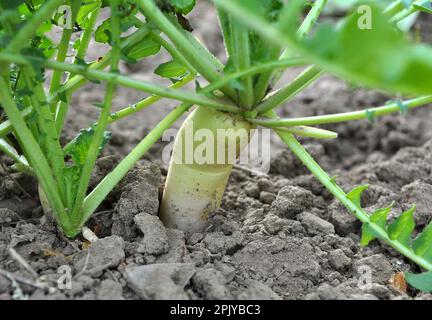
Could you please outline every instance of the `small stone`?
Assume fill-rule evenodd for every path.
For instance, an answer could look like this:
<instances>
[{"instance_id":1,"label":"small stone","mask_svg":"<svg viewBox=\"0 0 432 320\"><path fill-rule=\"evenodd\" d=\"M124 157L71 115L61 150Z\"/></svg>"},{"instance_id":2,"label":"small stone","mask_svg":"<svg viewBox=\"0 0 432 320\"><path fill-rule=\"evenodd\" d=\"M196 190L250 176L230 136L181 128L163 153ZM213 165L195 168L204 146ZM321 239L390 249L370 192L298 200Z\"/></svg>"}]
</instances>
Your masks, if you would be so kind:
<instances>
[{"instance_id":1,"label":"small stone","mask_svg":"<svg viewBox=\"0 0 432 320\"><path fill-rule=\"evenodd\" d=\"M344 236L348 235L350 233L354 233L358 231L361 226L361 222L352 214L347 211L338 201L334 201L329 207L330 216L329 220L334 226L337 233Z\"/></svg>"},{"instance_id":2,"label":"small stone","mask_svg":"<svg viewBox=\"0 0 432 320\"><path fill-rule=\"evenodd\" d=\"M184 289L191 279L195 272L195 267L191 264L186 264L175 263L171 264L155 264L136 267L129 267L125 269L128 286L141 298L147 300L187 300L189 298Z\"/></svg>"},{"instance_id":3,"label":"small stone","mask_svg":"<svg viewBox=\"0 0 432 320\"><path fill-rule=\"evenodd\" d=\"M19 220L20 218L17 213L7 208L0 208L0 225L2 224L6 224L14 222Z\"/></svg>"},{"instance_id":4,"label":"small stone","mask_svg":"<svg viewBox=\"0 0 432 320\"><path fill-rule=\"evenodd\" d=\"M355 262L354 268L357 273L361 267L367 267L371 268L372 274L372 279L371 279L373 283L378 283L387 284L395 272L391 264L386 257L382 254L376 254L371 256L363 258Z\"/></svg>"},{"instance_id":5,"label":"small stone","mask_svg":"<svg viewBox=\"0 0 432 320\"><path fill-rule=\"evenodd\" d=\"M162 223L157 216L151 215L147 213L140 213L134 217L135 223L144 236L137 250L140 254L141 253L152 255L160 255L168 252L169 248L169 240L168 236L167 231Z\"/></svg>"},{"instance_id":6,"label":"small stone","mask_svg":"<svg viewBox=\"0 0 432 320\"><path fill-rule=\"evenodd\" d=\"M201 233L193 233L188 239L188 244L190 245L194 245L202 241L204 237L205 236Z\"/></svg>"},{"instance_id":7,"label":"small stone","mask_svg":"<svg viewBox=\"0 0 432 320\"><path fill-rule=\"evenodd\" d=\"M263 191L271 193L275 193L275 187L273 183L269 180L266 178L260 178L258 181L258 187L261 192Z\"/></svg>"},{"instance_id":8,"label":"small stone","mask_svg":"<svg viewBox=\"0 0 432 320\"><path fill-rule=\"evenodd\" d=\"M284 219L282 219L279 217L273 214L270 213L264 218L263 223L264 226L266 231L273 235L276 234L281 231L285 223Z\"/></svg>"},{"instance_id":9,"label":"small stone","mask_svg":"<svg viewBox=\"0 0 432 320\"><path fill-rule=\"evenodd\" d=\"M225 278L222 273L215 269L211 268L197 271L197 272L192 279L192 282L194 286L196 291L205 299L210 300L226 300L232 298L230 293L226 286L226 282Z\"/></svg>"},{"instance_id":10,"label":"small stone","mask_svg":"<svg viewBox=\"0 0 432 320\"><path fill-rule=\"evenodd\" d=\"M125 179L128 183L124 188L116 207L116 212L113 216L112 234L121 236L126 240L132 240L136 235L136 229L134 225L134 216L143 212L152 215L157 215L159 206L159 192L161 175L159 167L155 165L149 165L147 166L137 167L132 170Z\"/></svg>"},{"instance_id":11,"label":"small stone","mask_svg":"<svg viewBox=\"0 0 432 320\"><path fill-rule=\"evenodd\" d=\"M247 286L246 290L241 293L238 297L239 300L281 300L283 299L268 286L265 284L255 280L251 280L247 283Z\"/></svg>"},{"instance_id":12,"label":"small stone","mask_svg":"<svg viewBox=\"0 0 432 320\"><path fill-rule=\"evenodd\" d=\"M351 264L352 260L348 257L345 254L342 249L337 249L335 250L330 252L328 256L329 261L332 267L337 270L339 271L343 271L347 269L348 269Z\"/></svg>"},{"instance_id":13,"label":"small stone","mask_svg":"<svg viewBox=\"0 0 432 320\"><path fill-rule=\"evenodd\" d=\"M345 295L335 288L329 285L330 284L323 283L317 290L317 294L321 300L343 300L346 298Z\"/></svg>"},{"instance_id":14,"label":"small stone","mask_svg":"<svg viewBox=\"0 0 432 320\"><path fill-rule=\"evenodd\" d=\"M405 198L404 202L410 205L416 205L416 210L414 216L416 222L418 226L424 226L431 220L432 216L432 205L430 201L430 196L432 193L432 184L425 183L420 180L417 180L412 183L403 187L401 190Z\"/></svg>"},{"instance_id":15,"label":"small stone","mask_svg":"<svg viewBox=\"0 0 432 320\"><path fill-rule=\"evenodd\" d=\"M310 235L315 236L313 235L328 234L334 234L335 232L334 226L330 223L311 213L307 212L304 212L297 216L298 219L302 224L308 233Z\"/></svg>"},{"instance_id":16,"label":"small stone","mask_svg":"<svg viewBox=\"0 0 432 320\"><path fill-rule=\"evenodd\" d=\"M262 203L267 204L272 204L273 202L276 198L276 196L272 193L266 191L262 191L260 194L259 198Z\"/></svg>"},{"instance_id":17,"label":"small stone","mask_svg":"<svg viewBox=\"0 0 432 320\"><path fill-rule=\"evenodd\" d=\"M284 218L292 219L298 214L308 209L312 206L313 200L313 194L309 191L299 187L295 186L286 186L280 190L275 200L272 204L270 212Z\"/></svg>"},{"instance_id":18,"label":"small stone","mask_svg":"<svg viewBox=\"0 0 432 320\"><path fill-rule=\"evenodd\" d=\"M248 197L255 198L255 199L259 198L260 195L260 191L258 187L255 183L248 183L245 187L245 191Z\"/></svg>"},{"instance_id":19,"label":"small stone","mask_svg":"<svg viewBox=\"0 0 432 320\"><path fill-rule=\"evenodd\" d=\"M242 243L243 239L243 236L241 232L234 232L231 236L227 236L222 232L215 232L211 233L208 233L203 240L206 245L207 249L213 254L232 254L241 248Z\"/></svg>"},{"instance_id":20,"label":"small stone","mask_svg":"<svg viewBox=\"0 0 432 320\"><path fill-rule=\"evenodd\" d=\"M185 257L186 251L185 235L182 231L174 229L167 229L168 240L169 244L169 252L158 257L156 261L159 263L178 263L182 262L184 255Z\"/></svg>"},{"instance_id":21,"label":"small stone","mask_svg":"<svg viewBox=\"0 0 432 320\"><path fill-rule=\"evenodd\" d=\"M100 239L92 243L91 244L87 252L83 252L79 255L77 257L74 264L77 271L81 272L85 265L86 267L86 271L90 271L99 272L104 270L104 269L118 266L125 257L124 246L124 240L117 236L111 236L104 238ZM86 264L86 262L88 255L88 260Z\"/></svg>"},{"instance_id":22,"label":"small stone","mask_svg":"<svg viewBox=\"0 0 432 320\"><path fill-rule=\"evenodd\" d=\"M102 281L97 291L97 299L100 300L124 300L123 294L123 289L121 284L110 279L107 279Z\"/></svg>"}]
</instances>

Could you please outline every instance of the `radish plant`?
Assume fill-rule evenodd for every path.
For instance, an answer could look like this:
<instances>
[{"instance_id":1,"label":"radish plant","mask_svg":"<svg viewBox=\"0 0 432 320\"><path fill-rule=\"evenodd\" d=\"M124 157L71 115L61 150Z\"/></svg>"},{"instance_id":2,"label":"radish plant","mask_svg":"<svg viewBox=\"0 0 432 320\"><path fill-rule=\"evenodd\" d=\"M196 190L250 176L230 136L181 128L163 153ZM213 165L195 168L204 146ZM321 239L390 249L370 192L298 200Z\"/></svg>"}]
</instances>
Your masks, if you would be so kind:
<instances>
[{"instance_id":1,"label":"radish plant","mask_svg":"<svg viewBox=\"0 0 432 320\"><path fill-rule=\"evenodd\" d=\"M62 231L71 238L79 234L90 217L125 175L175 121L190 111L177 136L160 208L160 217L167 226L179 228L190 233L202 230L209 213L219 207L235 159L248 144L256 127L271 128L326 188L363 223L362 246L377 238L388 244L427 271L419 275L407 274L408 282L423 290L432 290L432 224L414 238L414 208L402 214L393 222L386 221L392 206L370 214L361 209L361 195L367 186L360 186L346 194L305 150L296 137L337 138L337 133L321 129L318 125L355 120L369 120L395 112L405 112L432 103L432 47L413 42L408 34L399 29L405 20L420 11L432 12L430 1L384 1L355 3L353 11L336 24L317 22L327 4L327 0L317 0L308 6L301 0L284 1L280 0L212 0L218 15L228 60L224 65L192 35L193 27L186 16L195 7L195 0L20 0L16 1L0 0L0 105L6 117L0 124L0 149L15 162L11 169L34 175L39 180L41 201L46 213L55 217ZM325 73L331 73L356 84L406 95L409 99L359 111L309 117L281 119L275 111ZM135 114L164 98L179 101L179 105L166 115L140 143L93 189L89 188L90 177L97 159L110 137L108 130L110 124ZM100 108L99 119L88 128L83 128L77 137L63 145L60 138L73 95L88 81L105 84L105 98L96 107ZM120 74L119 63L135 63L159 52L162 48L168 52L172 59L156 68L155 74L173 81L169 88ZM111 105L118 85L149 93L149 97L113 113ZM87 53L91 40L107 44L111 49L95 62L87 61ZM304 71L291 82L273 90L280 80L283 72L290 67L304 67ZM206 129L214 138L209 149L201 150L201 145L188 138ZM50 38L50 30L62 29L62 37L56 42ZM101 10L111 10L108 19L98 23ZM196 85L195 92L181 88L194 81ZM201 86L198 80L205 80L208 84ZM205 161L194 156L200 152Z\"/></svg>"}]
</instances>

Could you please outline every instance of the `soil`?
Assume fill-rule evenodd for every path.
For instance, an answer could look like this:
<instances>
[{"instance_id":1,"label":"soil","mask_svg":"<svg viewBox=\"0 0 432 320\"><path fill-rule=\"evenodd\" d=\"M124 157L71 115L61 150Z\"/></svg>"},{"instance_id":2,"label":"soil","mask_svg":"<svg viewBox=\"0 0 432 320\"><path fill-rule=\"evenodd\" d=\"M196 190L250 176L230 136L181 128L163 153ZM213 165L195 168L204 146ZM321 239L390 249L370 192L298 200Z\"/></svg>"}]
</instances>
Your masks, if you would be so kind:
<instances>
[{"instance_id":1,"label":"soil","mask_svg":"<svg viewBox=\"0 0 432 320\"><path fill-rule=\"evenodd\" d=\"M234 169L220 210L211 216L205 232L188 235L179 230L165 228L157 216L160 195L166 174L166 167L161 160L162 142L157 143L112 193L88 224L100 239L90 244L82 238L67 239L43 221L35 180L21 174L2 174L0 189L0 300L15 299L320 299L432 299L432 295L405 288L396 275L400 272L421 270L387 246L376 241L367 248L359 247L360 224L311 176L285 147L273 136L271 172L257 177L239 167ZM302 140L315 158L347 190L358 184L371 184L363 199L363 206L369 211L395 201L394 215L417 203L416 219L419 230L432 220L432 206L429 199L432 192L432 108L422 108L405 115L387 116L374 122L360 121L326 127L339 132L339 139L330 141ZM325 76L280 110L284 116L311 115L339 112L384 104L390 98L379 92L359 89L330 76ZM93 186L136 144L173 104L163 101L150 109L112 126L113 137L91 180ZM103 88L89 85L76 97L64 139L70 139L97 115L97 110L90 105L103 96ZM191 20L198 27L194 32L204 40L214 53L223 59L213 12L203 3ZM158 80L151 73L158 60L123 69L137 78ZM125 106L143 97L142 93L119 88L115 103L117 107ZM58 289L57 283L64 275L65 266L69 266L73 277L72 288ZM369 271L372 283L369 287L362 281ZM421 26L430 25L431 21L423 17ZM293 70L286 78L292 77L300 70Z\"/></svg>"}]
</instances>

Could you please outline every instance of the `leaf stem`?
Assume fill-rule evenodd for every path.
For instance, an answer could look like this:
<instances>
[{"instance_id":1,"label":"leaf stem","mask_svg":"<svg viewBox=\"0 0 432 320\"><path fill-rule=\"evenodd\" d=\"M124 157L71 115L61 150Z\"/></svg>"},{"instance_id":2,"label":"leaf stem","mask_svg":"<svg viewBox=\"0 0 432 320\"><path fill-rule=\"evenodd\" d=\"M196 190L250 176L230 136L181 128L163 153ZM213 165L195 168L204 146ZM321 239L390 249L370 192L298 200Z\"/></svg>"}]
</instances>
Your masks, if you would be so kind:
<instances>
[{"instance_id":1,"label":"leaf stem","mask_svg":"<svg viewBox=\"0 0 432 320\"><path fill-rule=\"evenodd\" d=\"M281 119L250 119L251 122L259 125L263 125L267 127L286 127L303 125L310 126L325 124L336 123L357 120L368 119L386 115L396 112L401 112L401 106L404 106L408 110L423 106L432 102L432 95L429 95L398 103L394 103L384 106L357 111L335 114L324 115L318 116L297 118Z\"/></svg>"},{"instance_id":2,"label":"leaf stem","mask_svg":"<svg viewBox=\"0 0 432 320\"><path fill-rule=\"evenodd\" d=\"M19 52L20 50L28 45L28 40L33 37L37 30L38 26L48 19L50 19L56 9L61 5L65 3L65 0L47 0L38 10L34 12L32 16L19 30L13 38L7 47L5 51L12 52Z\"/></svg>"},{"instance_id":3,"label":"leaf stem","mask_svg":"<svg viewBox=\"0 0 432 320\"><path fill-rule=\"evenodd\" d=\"M93 169L100 152L100 146L102 145L104 133L109 123L109 118L116 86L115 82L110 82L107 84L103 106L95 131L90 144L84 165L81 172L81 175L73 208L71 218L73 224L80 227L82 222L83 216L82 207L87 191ZM112 48L111 67L111 73L118 73L118 66L120 59L121 48L120 47L120 37L121 33L120 26L120 21L119 0L110 0L111 10L111 44Z\"/></svg>"},{"instance_id":4,"label":"leaf stem","mask_svg":"<svg viewBox=\"0 0 432 320\"><path fill-rule=\"evenodd\" d=\"M215 65L213 60L207 58L208 56L197 50L196 43L194 44L160 11L153 0L136 0L137 3L144 13L146 17L150 19L172 42L183 55L194 67L200 74L210 82L217 81L221 73ZM230 97L235 97L235 92L230 86L222 90Z\"/></svg>"},{"instance_id":5,"label":"leaf stem","mask_svg":"<svg viewBox=\"0 0 432 320\"><path fill-rule=\"evenodd\" d=\"M304 20L299 29L297 33L297 35L301 38L303 38L307 36L307 35L311 30L317 21L326 4L327 4L327 0L316 0L313 4L311 9Z\"/></svg>"},{"instance_id":6,"label":"leaf stem","mask_svg":"<svg viewBox=\"0 0 432 320\"><path fill-rule=\"evenodd\" d=\"M4 77L0 77L0 98L2 102L2 105L9 119L13 126L20 143L25 150L32 168L33 168L46 194L50 194L49 201L50 205L53 209L60 225L67 231L71 229L69 218L64 207L54 179L51 173L52 171L45 156L37 142L27 126L19 110L8 89L9 85L4 79Z\"/></svg>"},{"instance_id":7,"label":"leaf stem","mask_svg":"<svg viewBox=\"0 0 432 320\"><path fill-rule=\"evenodd\" d=\"M242 110L234 105L212 99L202 95L163 87L146 81L134 79L130 77L124 76L118 74L96 70L83 66L64 63L19 55L14 55L6 53L0 52L0 60L13 62L19 64L26 65L30 64L29 60L36 60L46 67L53 69L57 69L83 75L88 78L101 80L150 93L160 96L194 104L198 104L204 106L212 107L222 111L238 113ZM67 87L63 86L60 92L68 91Z\"/></svg>"},{"instance_id":8,"label":"leaf stem","mask_svg":"<svg viewBox=\"0 0 432 320\"><path fill-rule=\"evenodd\" d=\"M269 95L267 99L262 102L256 109L259 114L264 114L273 109L280 106L285 102L289 100L300 92L318 78L322 74L322 70L315 66L311 66L303 72L288 85L272 94Z\"/></svg>"},{"instance_id":9,"label":"leaf stem","mask_svg":"<svg viewBox=\"0 0 432 320\"><path fill-rule=\"evenodd\" d=\"M231 56L232 62L235 67L237 72L245 70L251 67L251 60L250 43L249 30L240 23L236 21L231 21L231 31L233 39L234 49L233 55ZM254 96L252 80L251 76L246 76L242 78L243 89L239 90L238 99L240 104L248 110L250 110L254 103Z\"/></svg>"},{"instance_id":10,"label":"leaf stem","mask_svg":"<svg viewBox=\"0 0 432 320\"><path fill-rule=\"evenodd\" d=\"M326 188L330 192L352 213L363 223L368 224L373 231L385 242L394 248L403 255L419 265L420 266L430 271L432 270L432 264L423 258L415 254L411 248L407 247L400 242L390 239L385 229L384 229L377 224L371 221L370 216L347 197L347 195L323 169L318 164L306 150L297 140L292 134L280 131L276 131L276 132L282 140L301 161L311 172Z\"/></svg>"}]
</instances>

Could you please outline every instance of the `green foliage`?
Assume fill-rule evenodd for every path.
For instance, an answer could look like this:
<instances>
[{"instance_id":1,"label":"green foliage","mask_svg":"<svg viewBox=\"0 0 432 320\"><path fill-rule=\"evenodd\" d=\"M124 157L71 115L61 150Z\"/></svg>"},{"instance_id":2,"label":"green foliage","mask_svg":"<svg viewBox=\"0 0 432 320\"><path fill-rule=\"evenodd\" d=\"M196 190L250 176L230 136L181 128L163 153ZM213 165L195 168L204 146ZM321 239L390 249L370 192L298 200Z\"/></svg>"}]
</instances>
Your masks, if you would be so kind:
<instances>
[{"instance_id":1,"label":"green foliage","mask_svg":"<svg viewBox=\"0 0 432 320\"><path fill-rule=\"evenodd\" d=\"M130 63L136 63L143 58L151 56L156 54L161 50L161 45L153 39L151 35L149 35L138 44L138 45L122 50L122 58L126 61Z\"/></svg>"},{"instance_id":2,"label":"green foliage","mask_svg":"<svg viewBox=\"0 0 432 320\"><path fill-rule=\"evenodd\" d=\"M428 13L432 13L432 3L429 1L424 1L423 3L417 4L413 4L413 5L417 10L422 11Z\"/></svg>"},{"instance_id":3,"label":"green foliage","mask_svg":"<svg viewBox=\"0 0 432 320\"><path fill-rule=\"evenodd\" d=\"M418 235L414 239L413 234L415 230L415 223L414 218L415 206L404 212L396 219L389 223L388 216L392 208L391 204L389 207L378 209L368 217L368 221L363 222L362 232L361 245L365 246L375 239L379 239L386 240L386 238L398 242L409 251L428 262L432 264L432 222ZM368 186L359 186L346 195L361 211L361 196ZM409 275L407 280L418 288L422 279L426 281L425 285L420 289L424 291L426 286L430 286L431 276L430 272L422 275ZM426 279L430 280L428 285Z\"/></svg>"},{"instance_id":4,"label":"green foliage","mask_svg":"<svg viewBox=\"0 0 432 320\"><path fill-rule=\"evenodd\" d=\"M176 10L177 11L183 13L181 14L186 14L190 12L194 7L196 3L196 0L168 0L168 1Z\"/></svg>"},{"instance_id":5,"label":"green foliage","mask_svg":"<svg viewBox=\"0 0 432 320\"><path fill-rule=\"evenodd\" d=\"M415 288L426 292L432 292L432 271L428 272L427 272L419 274L405 273L405 278L408 283Z\"/></svg>"},{"instance_id":6,"label":"green foliage","mask_svg":"<svg viewBox=\"0 0 432 320\"><path fill-rule=\"evenodd\" d=\"M367 6L356 10L336 26L326 23L320 24L313 35L305 40L301 40L296 37L297 24L299 12L303 5L303 1L292 1L284 13L281 28L288 36L290 44L294 45L298 51L306 55L313 61L324 68L347 79L363 85L383 88L391 91L420 94L427 94L432 92L432 79L430 75L432 71L432 60L428 57L432 56L432 47L416 44L411 42L389 22L387 17L382 13L383 8L371 2L366 2Z\"/></svg>"},{"instance_id":7,"label":"green foliage","mask_svg":"<svg viewBox=\"0 0 432 320\"><path fill-rule=\"evenodd\" d=\"M187 69L182 65L173 60L162 64L158 66L154 72L158 75L165 78L175 79L179 79L183 77L187 74Z\"/></svg>"}]
</instances>

